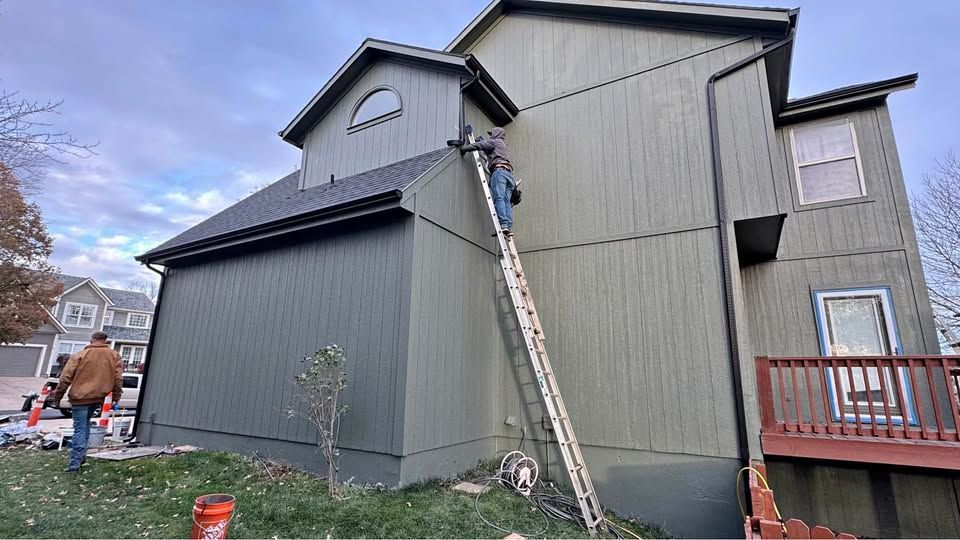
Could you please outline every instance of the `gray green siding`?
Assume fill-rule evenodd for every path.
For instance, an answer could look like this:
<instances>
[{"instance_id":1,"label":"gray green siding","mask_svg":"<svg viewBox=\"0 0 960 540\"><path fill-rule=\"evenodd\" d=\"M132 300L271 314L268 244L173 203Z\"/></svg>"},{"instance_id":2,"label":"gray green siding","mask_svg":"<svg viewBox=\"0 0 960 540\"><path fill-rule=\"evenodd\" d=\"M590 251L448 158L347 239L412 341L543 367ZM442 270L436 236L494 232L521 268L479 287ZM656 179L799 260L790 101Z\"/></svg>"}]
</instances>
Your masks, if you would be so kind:
<instances>
[{"instance_id":1,"label":"gray green siding","mask_svg":"<svg viewBox=\"0 0 960 540\"><path fill-rule=\"evenodd\" d=\"M348 383L344 403L351 408L342 425L341 444L347 449L393 454L399 450L400 409L395 406L398 396L397 380L401 381L405 324L401 324L409 279L407 270L412 241L407 223L400 221L354 227L348 230L317 232L314 240L169 270L166 281L143 413L151 424L312 444L317 438L310 424L298 418L287 418L286 409L297 406L292 378L303 369L302 357L332 342L344 346L348 360Z\"/></svg>"},{"instance_id":2,"label":"gray green siding","mask_svg":"<svg viewBox=\"0 0 960 540\"><path fill-rule=\"evenodd\" d=\"M502 341L496 333L499 319L495 301L498 292L495 279L498 266L489 232L491 228L475 170L469 160L454 152L425 177L415 195L416 218L406 395L404 454L414 454L438 448L466 443L493 436L497 413L497 374L502 362Z\"/></svg>"},{"instance_id":3,"label":"gray green siding","mask_svg":"<svg viewBox=\"0 0 960 540\"><path fill-rule=\"evenodd\" d=\"M380 61L370 67L306 136L303 147L302 172L302 187L309 187L328 182L332 173L338 179L444 147L447 140L457 138L459 130L459 75L425 69L388 61ZM399 92L402 104L402 113L399 117L350 133L347 129L354 106L369 90L382 85L390 86Z\"/></svg>"},{"instance_id":4,"label":"gray green siding","mask_svg":"<svg viewBox=\"0 0 960 540\"><path fill-rule=\"evenodd\" d=\"M104 299L88 284L85 284L63 295L54 309L54 314L66 328L67 333L61 335L60 340L88 342L92 333L102 329L104 311L107 305ZM92 328L80 328L66 325L64 314L67 303L78 303L96 305L97 309L94 319Z\"/></svg>"},{"instance_id":5,"label":"gray green siding","mask_svg":"<svg viewBox=\"0 0 960 540\"><path fill-rule=\"evenodd\" d=\"M787 215L777 261L744 268L743 273L754 353L770 355L817 355L821 354L811 296L812 290L876 285L891 287L900 340L906 353L938 353L938 347L916 247L916 242L890 122L885 105L829 118L847 118L853 121L863 168L866 194L863 198L809 206L799 206L788 126L777 130L779 156L786 174L779 177L776 186L779 210Z\"/></svg>"}]
</instances>

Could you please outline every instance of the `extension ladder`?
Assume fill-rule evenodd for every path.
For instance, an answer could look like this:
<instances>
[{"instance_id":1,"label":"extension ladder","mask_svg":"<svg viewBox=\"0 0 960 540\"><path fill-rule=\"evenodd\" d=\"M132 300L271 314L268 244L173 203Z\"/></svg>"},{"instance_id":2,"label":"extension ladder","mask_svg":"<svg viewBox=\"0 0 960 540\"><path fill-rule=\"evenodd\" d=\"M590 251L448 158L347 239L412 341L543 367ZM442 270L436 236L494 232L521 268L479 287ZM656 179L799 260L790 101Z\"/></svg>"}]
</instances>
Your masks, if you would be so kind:
<instances>
[{"instance_id":1,"label":"extension ladder","mask_svg":"<svg viewBox=\"0 0 960 540\"><path fill-rule=\"evenodd\" d=\"M478 152L474 151L473 155L490 215L493 221L499 246L499 259L521 329L530 361L547 413L550 417L564 463L577 498L587 529L591 536L595 536L597 526L606 522L585 463L544 346L544 336L533 298L526 279L512 235L506 236L500 226L493 200L488 176ZM468 125L467 140L472 145L476 140Z\"/></svg>"}]
</instances>

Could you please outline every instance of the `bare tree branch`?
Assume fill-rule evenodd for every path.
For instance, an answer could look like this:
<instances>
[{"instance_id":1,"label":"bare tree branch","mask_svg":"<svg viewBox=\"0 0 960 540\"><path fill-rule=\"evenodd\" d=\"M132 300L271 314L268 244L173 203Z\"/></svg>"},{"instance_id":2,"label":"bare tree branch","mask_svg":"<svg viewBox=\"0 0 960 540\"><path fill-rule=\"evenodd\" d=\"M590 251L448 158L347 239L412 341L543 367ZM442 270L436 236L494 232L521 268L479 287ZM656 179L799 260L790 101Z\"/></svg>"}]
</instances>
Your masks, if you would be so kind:
<instances>
[{"instance_id":1,"label":"bare tree branch","mask_svg":"<svg viewBox=\"0 0 960 540\"><path fill-rule=\"evenodd\" d=\"M960 160L951 152L938 162L933 172L924 176L922 193L912 199L919 246L932 306L940 314L942 322L960 332Z\"/></svg>"},{"instance_id":2,"label":"bare tree branch","mask_svg":"<svg viewBox=\"0 0 960 540\"><path fill-rule=\"evenodd\" d=\"M32 101L20 98L17 91L0 91L0 159L19 181L23 190L29 192L36 191L45 175L46 168L52 163L63 163L67 157L86 158L96 154L94 150L98 144L83 144L67 132L53 129L53 123L47 120L51 115L59 115L62 101Z\"/></svg>"}]
</instances>

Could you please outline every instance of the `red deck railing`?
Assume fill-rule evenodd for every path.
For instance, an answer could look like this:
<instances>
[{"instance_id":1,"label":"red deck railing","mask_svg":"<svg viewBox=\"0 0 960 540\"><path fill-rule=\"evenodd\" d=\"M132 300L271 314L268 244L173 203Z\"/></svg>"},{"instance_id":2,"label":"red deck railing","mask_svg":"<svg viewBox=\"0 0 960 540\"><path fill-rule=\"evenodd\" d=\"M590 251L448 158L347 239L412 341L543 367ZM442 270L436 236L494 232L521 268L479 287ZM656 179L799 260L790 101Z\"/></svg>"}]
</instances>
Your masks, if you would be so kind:
<instances>
[{"instance_id":1,"label":"red deck railing","mask_svg":"<svg viewBox=\"0 0 960 540\"><path fill-rule=\"evenodd\" d=\"M960 469L960 404L957 399L960 388L960 356L872 356L864 357L756 357L756 372L763 447L765 454L898 464L953 469Z\"/></svg>"}]
</instances>

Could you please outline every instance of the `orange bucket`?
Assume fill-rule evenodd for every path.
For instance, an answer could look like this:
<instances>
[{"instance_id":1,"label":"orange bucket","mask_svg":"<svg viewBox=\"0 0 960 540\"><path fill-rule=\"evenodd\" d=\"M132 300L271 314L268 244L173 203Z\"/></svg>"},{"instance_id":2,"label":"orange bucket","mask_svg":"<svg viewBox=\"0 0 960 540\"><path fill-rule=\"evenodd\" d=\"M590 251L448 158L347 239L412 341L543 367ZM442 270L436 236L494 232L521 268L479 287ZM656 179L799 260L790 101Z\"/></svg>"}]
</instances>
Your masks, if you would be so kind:
<instances>
[{"instance_id":1,"label":"orange bucket","mask_svg":"<svg viewBox=\"0 0 960 540\"><path fill-rule=\"evenodd\" d=\"M227 528L234 515L236 498L228 494L211 494L201 496L196 499L193 509L193 525L190 538L196 540L227 539Z\"/></svg>"}]
</instances>

